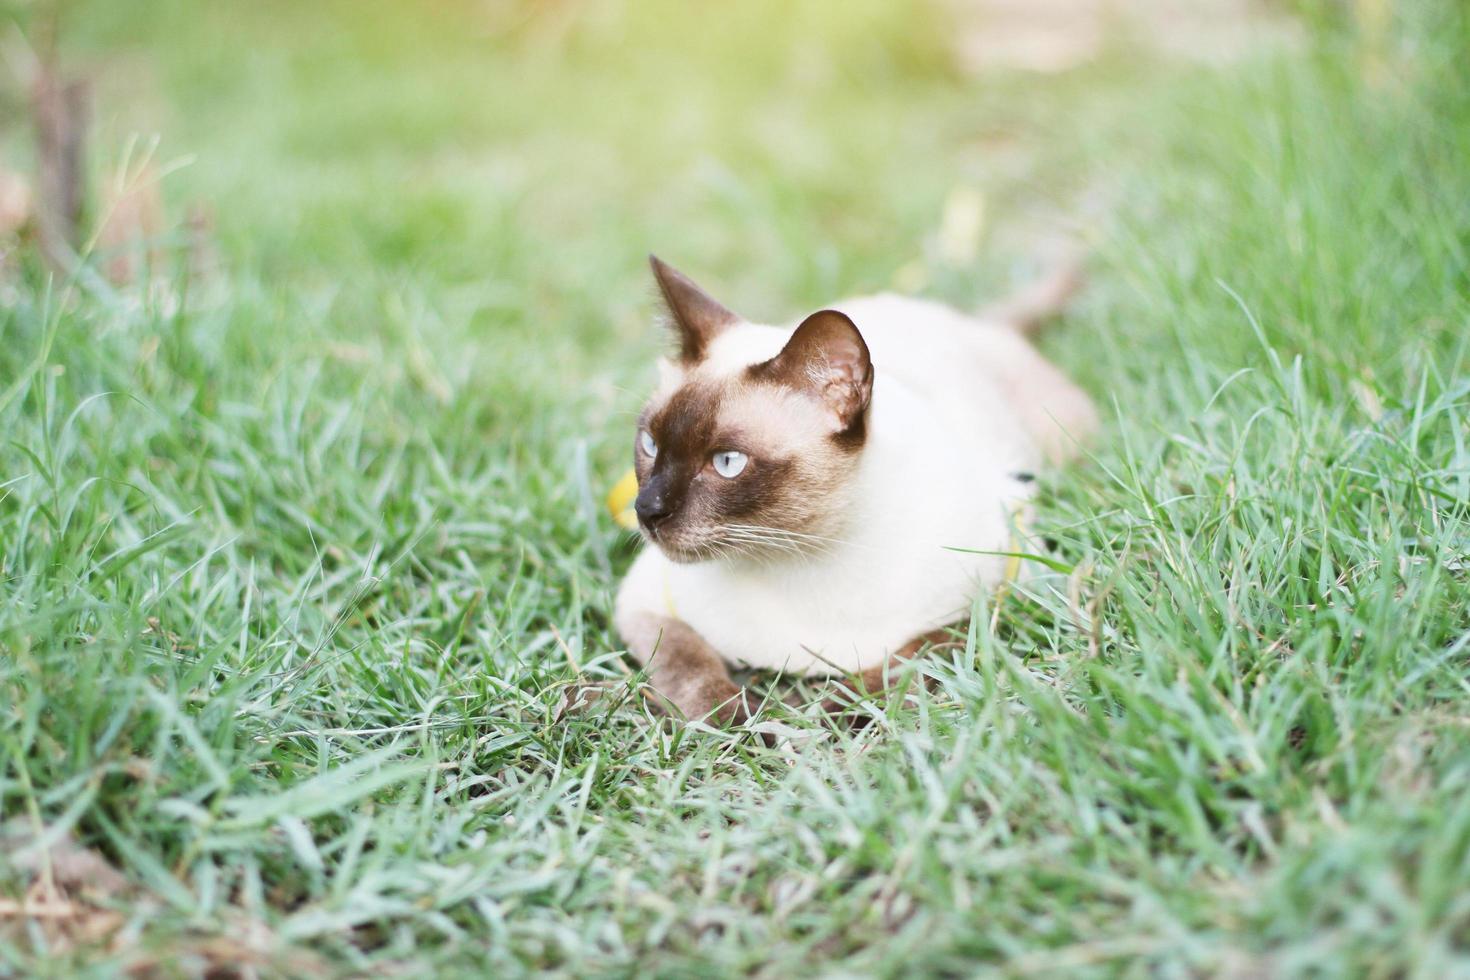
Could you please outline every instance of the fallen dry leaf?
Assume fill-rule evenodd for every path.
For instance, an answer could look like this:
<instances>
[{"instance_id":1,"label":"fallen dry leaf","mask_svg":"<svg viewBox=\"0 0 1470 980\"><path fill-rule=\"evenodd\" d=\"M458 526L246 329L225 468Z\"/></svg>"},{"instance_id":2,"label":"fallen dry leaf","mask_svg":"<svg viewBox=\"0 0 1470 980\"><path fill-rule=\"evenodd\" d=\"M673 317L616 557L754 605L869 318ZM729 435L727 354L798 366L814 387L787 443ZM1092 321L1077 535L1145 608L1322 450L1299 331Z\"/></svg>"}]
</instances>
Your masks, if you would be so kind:
<instances>
[{"instance_id":1,"label":"fallen dry leaf","mask_svg":"<svg viewBox=\"0 0 1470 980\"><path fill-rule=\"evenodd\" d=\"M11 867L30 878L44 881L49 873L51 883L55 888L88 893L100 897L111 897L122 893L130 887L127 879L96 851L80 845L69 831L48 846L42 846L44 835L37 835L31 822L23 818L16 818L0 826L0 849L7 853Z\"/></svg>"}]
</instances>

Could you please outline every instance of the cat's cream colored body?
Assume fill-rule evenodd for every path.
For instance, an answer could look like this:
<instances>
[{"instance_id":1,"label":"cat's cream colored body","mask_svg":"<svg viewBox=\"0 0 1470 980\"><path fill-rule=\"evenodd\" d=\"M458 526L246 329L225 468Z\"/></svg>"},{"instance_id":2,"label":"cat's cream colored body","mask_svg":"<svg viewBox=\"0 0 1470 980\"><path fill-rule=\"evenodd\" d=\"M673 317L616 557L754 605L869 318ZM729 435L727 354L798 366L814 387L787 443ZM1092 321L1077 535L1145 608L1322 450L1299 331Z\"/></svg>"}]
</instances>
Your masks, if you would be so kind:
<instances>
[{"instance_id":1,"label":"cat's cream colored body","mask_svg":"<svg viewBox=\"0 0 1470 980\"><path fill-rule=\"evenodd\" d=\"M1014 330L928 301L882 294L835 305L858 326L871 352L875 378L865 443L856 479L850 488L844 528L792 555L675 563L647 544L624 580L616 603L619 620L647 612L684 620L732 665L817 675L855 672L874 667L923 632L964 619L981 591L994 588L1005 575L1008 559L991 553L1017 550L1016 522L1032 487L1015 476L1061 457L1093 426L1091 403ZM718 336L710 349L706 369L738 371L777 355L794 329L741 323Z\"/></svg>"}]
</instances>

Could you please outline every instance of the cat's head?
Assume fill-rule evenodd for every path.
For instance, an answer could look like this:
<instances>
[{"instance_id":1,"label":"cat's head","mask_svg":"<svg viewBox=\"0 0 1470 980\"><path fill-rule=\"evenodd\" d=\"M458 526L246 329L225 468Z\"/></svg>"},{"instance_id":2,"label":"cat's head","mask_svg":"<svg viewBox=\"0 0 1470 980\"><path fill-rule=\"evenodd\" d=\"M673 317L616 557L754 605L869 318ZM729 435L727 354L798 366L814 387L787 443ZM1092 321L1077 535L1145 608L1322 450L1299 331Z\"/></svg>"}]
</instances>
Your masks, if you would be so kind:
<instances>
[{"instance_id":1,"label":"cat's head","mask_svg":"<svg viewBox=\"0 0 1470 980\"><path fill-rule=\"evenodd\" d=\"M635 509L642 532L672 560L686 562L742 556L772 557L818 550L842 529L858 462L865 443L874 372L866 343L850 318L832 309L813 313L791 333L747 323L680 273L651 256L651 264L679 345L675 355L660 361L660 385L640 415L633 453L639 486Z\"/></svg>"}]
</instances>

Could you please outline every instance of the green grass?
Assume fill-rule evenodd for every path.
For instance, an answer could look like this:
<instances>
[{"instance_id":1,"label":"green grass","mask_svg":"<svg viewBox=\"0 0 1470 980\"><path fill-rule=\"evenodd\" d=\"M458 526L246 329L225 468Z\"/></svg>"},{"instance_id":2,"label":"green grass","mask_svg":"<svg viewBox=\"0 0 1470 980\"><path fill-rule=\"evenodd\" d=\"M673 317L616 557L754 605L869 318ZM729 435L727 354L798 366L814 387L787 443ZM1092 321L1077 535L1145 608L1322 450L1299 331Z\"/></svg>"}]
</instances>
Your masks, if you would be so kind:
<instances>
[{"instance_id":1,"label":"green grass","mask_svg":"<svg viewBox=\"0 0 1470 980\"><path fill-rule=\"evenodd\" d=\"M22 255L0 290L0 818L75 836L128 875L120 930L91 945L0 915L0 974L109 972L152 963L183 974L252 950L259 970L734 975L1013 973L1441 976L1470 973L1470 170L1470 22L1451 0L1406 2L1383 38L1325 8L1303 45L1216 69L1165 64L1126 50L1065 76L963 78L947 66L942 19L874 1L851 4L594 5L573 20L491 3L132 4L95 2L69 10L66 51L101 75L97 166L116 166L130 133L158 133L173 217L200 201L213 213L218 269L189 273L181 234L171 237L151 292L51 280ZM625 674L607 611L633 545L606 520L599 497L625 464L631 420L658 347L642 255L656 249L754 317L785 317L846 292L880 289L921 258L934 295L965 304L996 294L1031 270L1028 230L1061 215L1095 248L1094 285L1046 347L1094 392L1111 420L1091 460L1045 480L1039 523L1066 568L978 609L965 651L925 663L935 693L872 709L877 723L852 736L785 709L782 747L650 721ZM946 268L933 245L943 201L957 183L984 189L992 228L974 268ZM616 680L625 695L588 714L558 717L563 694L580 680ZM0 853L0 898L16 899L26 877Z\"/></svg>"}]
</instances>

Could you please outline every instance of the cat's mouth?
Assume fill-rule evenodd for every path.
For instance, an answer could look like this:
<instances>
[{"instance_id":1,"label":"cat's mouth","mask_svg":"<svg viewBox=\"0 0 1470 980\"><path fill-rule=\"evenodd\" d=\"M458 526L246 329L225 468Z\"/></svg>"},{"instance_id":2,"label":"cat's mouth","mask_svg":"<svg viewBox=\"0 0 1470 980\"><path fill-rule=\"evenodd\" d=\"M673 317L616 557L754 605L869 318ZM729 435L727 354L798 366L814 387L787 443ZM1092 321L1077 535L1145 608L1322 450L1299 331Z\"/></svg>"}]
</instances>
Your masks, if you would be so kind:
<instances>
[{"instance_id":1,"label":"cat's mouth","mask_svg":"<svg viewBox=\"0 0 1470 980\"><path fill-rule=\"evenodd\" d=\"M717 534L671 527L667 523L651 527L640 523L640 528L646 540L658 548L671 561L681 564L690 564L717 559L733 553L729 543Z\"/></svg>"},{"instance_id":2,"label":"cat's mouth","mask_svg":"<svg viewBox=\"0 0 1470 980\"><path fill-rule=\"evenodd\" d=\"M649 529L645 527L643 533L648 541L658 547L663 554L672 561L682 564L690 564L712 559L720 556L721 551L714 542L692 541L682 535L660 528Z\"/></svg>"}]
</instances>

